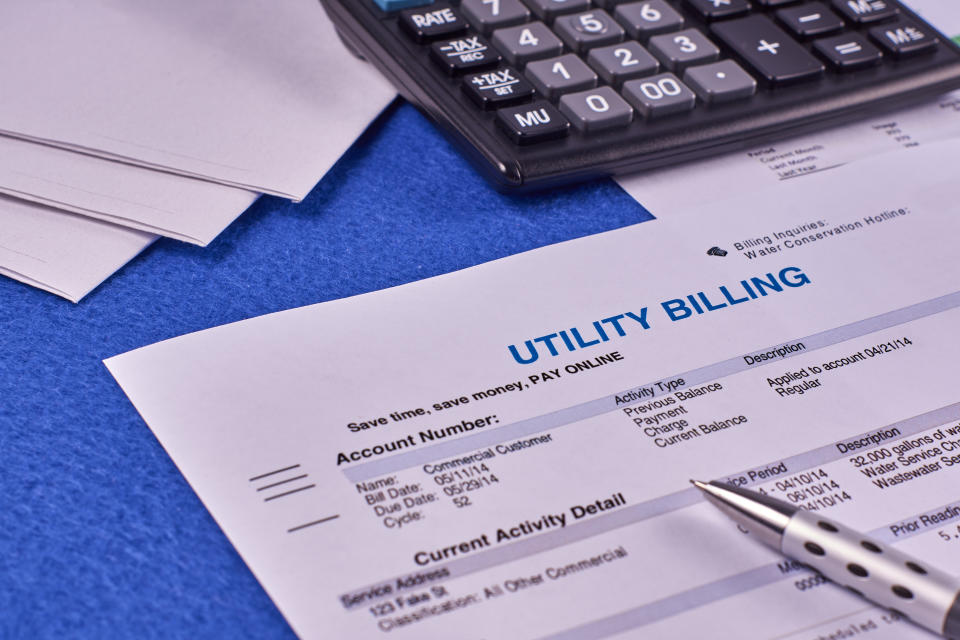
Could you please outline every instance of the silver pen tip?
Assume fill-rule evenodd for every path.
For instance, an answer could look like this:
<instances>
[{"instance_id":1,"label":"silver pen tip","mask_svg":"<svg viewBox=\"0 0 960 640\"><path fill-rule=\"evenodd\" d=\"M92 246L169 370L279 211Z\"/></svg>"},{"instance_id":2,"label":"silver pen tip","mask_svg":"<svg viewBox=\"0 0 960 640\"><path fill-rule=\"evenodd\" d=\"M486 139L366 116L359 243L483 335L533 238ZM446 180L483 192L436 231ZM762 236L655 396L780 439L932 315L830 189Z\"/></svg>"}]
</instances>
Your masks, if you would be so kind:
<instances>
[{"instance_id":1,"label":"silver pen tip","mask_svg":"<svg viewBox=\"0 0 960 640\"><path fill-rule=\"evenodd\" d=\"M776 549L780 548L781 536L791 518L798 508L760 493L740 487L718 482L707 483L691 479L690 483L701 490L704 498L722 511L745 529L754 534L759 540Z\"/></svg>"}]
</instances>

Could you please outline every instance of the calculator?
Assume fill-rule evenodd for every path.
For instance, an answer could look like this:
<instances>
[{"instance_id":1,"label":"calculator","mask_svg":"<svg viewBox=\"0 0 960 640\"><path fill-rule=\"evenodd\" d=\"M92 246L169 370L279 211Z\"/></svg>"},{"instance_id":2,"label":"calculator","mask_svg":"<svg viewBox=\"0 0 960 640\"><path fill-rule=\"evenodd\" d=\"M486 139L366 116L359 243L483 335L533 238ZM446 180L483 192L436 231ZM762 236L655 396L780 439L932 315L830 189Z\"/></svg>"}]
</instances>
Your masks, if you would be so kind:
<instances>
[{"instance_id":1,"label":"calculator","mask_svg":"<svg viewBox=\"0 0 960 640\"><path fill-rule=\"evenodd\" d=\"M379 68L407 98L440 126L487 178L502 190L537 190L598 177L630 173L744 148L870 116L960 88L960 47L895 0L358 0L321 0L346 45Z\"/></svg>"}]
</instances>

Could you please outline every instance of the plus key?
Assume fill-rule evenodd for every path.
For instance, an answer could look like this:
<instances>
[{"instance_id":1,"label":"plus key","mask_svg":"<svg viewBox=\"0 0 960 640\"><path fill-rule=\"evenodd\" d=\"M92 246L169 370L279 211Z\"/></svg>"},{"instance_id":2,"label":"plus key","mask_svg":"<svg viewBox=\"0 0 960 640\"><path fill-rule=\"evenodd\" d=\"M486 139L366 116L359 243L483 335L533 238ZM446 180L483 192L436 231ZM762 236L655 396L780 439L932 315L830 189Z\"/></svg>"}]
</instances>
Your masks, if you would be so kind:
<instances>
[{"instance_id":1,"label":"plus key","mask_svg":"<svg viewBox=\"0 0 960 640\"><path fill-rule=\"evenodd\" d=\"M771 85L780 85L817 78L823 73L824 67L822 63L766 17L760 14L712 25L712 33L730 48L760 77Z\"/></svg>"}]
</instances>

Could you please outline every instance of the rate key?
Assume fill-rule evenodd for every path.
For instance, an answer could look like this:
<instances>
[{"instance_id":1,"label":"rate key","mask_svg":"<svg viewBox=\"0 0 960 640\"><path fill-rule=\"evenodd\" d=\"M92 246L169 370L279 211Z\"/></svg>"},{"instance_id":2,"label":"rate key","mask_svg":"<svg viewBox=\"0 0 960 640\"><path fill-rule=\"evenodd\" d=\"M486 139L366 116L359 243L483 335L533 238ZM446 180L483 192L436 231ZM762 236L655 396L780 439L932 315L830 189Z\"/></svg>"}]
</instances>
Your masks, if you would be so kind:
<instances>
[{"instance_id":1,"label":"rate key","mask_svg":"<svg viewBox=\"0 0 960 640\"><path fill-rule=\"evenodd\" d=\"M447 4L439 4L417 9L404 10L400 15L400 27L417 42L422 43L457 34L467 29L467 22Z\"/></svg>"}]
</instances>

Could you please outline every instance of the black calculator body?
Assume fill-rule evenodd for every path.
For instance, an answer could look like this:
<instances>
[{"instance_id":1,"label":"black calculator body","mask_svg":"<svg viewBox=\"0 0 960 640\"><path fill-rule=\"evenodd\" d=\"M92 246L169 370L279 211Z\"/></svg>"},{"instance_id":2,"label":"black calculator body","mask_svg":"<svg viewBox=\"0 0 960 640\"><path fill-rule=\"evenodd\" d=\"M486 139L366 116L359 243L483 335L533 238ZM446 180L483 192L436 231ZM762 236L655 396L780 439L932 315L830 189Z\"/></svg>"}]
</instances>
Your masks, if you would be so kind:
<instances>
[{"instance_id":1,"label":"black calculator body","mask_svg":"<svg viewBox=\"0 0 960 640\"><path fill-rule=\"evenodd\" d=\"M321 0L346 44L381 70L407 99L439 123L483 174L502 190L534 190L604 176L626 174L759 144L859 119L936 96L960 87L960 47L895 0L411 0Z\"/></svg>"}]
</instances>

